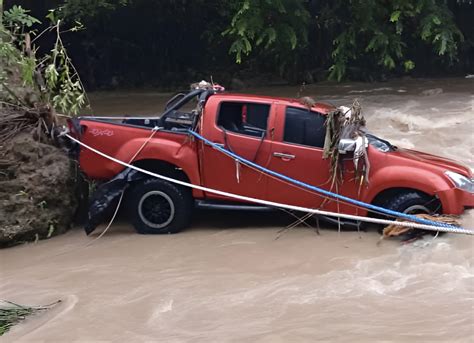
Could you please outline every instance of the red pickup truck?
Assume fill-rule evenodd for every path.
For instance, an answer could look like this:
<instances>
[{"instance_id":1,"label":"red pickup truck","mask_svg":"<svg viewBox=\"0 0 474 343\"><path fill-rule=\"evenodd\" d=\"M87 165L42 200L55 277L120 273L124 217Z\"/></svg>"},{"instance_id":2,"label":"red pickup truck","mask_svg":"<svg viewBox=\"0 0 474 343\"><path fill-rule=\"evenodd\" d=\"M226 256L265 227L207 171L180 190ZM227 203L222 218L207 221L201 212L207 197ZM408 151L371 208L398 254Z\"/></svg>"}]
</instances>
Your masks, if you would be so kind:
<instances>
[{"instance_id":1,"label":"red pickup truck","mask_svg":"<svg viewBox=\"0 0 474 343\"><path fill-rule=\"evenodd\" d=\"M323 158L326 116L335 107L321 103L306 105L295 99L226 93L210 89L197 89L187 93L180 93L169 101L164 112L155 118L132 118L119 121L109 118L80 117L70 122L71 132L84 143L120 160L150 171L198 185L227 192L270 201L363 216L374 215L365 209L332 200L325 201L323 196L260 172L241 164L212 147L190 136L188 130L194 130L207 139L257 164L305 183L326 189L330 189L330 160ZM350 155L343 162L344 178L338 189L339 194L404 213L434 212L459 215L467 208L474 207L474 181L470 169L454 161L416 151L396 148L386 141L368 134L369 145L367 151L370 162L370 183L361 187L354 180L354 164ZM260 208L211 193L179 186L156 178L145 177L129 183L125 198L131 219L138 233L175 233L190 225L192 211L195 206L227 209L236 208ZM84 148L79 148L80 169L91 179L107 181L124 171L125 167Z\"/></svg>"}]
</instances>

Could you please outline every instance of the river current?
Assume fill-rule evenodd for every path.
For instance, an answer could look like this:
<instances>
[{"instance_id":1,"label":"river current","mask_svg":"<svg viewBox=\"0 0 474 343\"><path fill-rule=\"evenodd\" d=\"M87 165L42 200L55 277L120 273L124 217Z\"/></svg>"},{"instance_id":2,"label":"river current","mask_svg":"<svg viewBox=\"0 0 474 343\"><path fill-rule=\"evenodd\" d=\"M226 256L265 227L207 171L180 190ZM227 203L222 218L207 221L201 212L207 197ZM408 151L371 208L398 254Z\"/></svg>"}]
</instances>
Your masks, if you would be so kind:
<instances>
[{"instance_id":1,"label":"river current","mask_svg":"<svg viewBox=\"0 0 474 343\"><path fill-rule=\"evenodd\" d=\"M191 228L176 235L139 236L127 222L119 219L102 238L88 245L96 236L87 237L79 227L59 237L0 251L0 298L27 305L42 305L61 299L62 303L45 313L28 319L3 336L0 341L62 342L260 342L360 341L465 342L474 341L474 241L472 237L457 235L430 236L411 244L403 245L397 240L384 240L380 245L378 232L339 232L333 227L323 227L318 236L313 229L301 226L279 234L294 219L283 214L272 214L204 211L197 215ZM370 131L400 147L412 148L458 160L474 169L474 79L459 78L446 79L398 80L381 83L326 83L307 86L302 95L340 105L350 105L355 97L360 100ZM91 99L95 114L149 114L159 112L170 95L151 91L93 93ZM295 97L300 87L276 86L247 90L252 93ZM464 227L474 228L474 210L469 210L462 217Z\"/></svg>"}]
</instances>

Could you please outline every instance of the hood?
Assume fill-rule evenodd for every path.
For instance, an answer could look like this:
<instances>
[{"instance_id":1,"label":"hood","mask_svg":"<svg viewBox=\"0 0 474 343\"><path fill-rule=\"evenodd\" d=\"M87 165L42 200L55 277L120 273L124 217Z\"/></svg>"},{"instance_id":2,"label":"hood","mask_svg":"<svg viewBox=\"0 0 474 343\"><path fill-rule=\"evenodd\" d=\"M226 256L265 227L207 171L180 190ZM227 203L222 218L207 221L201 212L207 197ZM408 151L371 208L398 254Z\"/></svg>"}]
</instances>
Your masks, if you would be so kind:
<instances>
[{"instance_id":1,"label":"hood","mask_svg":"<svg viewBox=\"0 0 474 343\"><path fill-rule=\"evenodd\" d=\"M398 149L396 153L401 157L412 160L426 163L440 167L445 170L449 170L463 175L470 178L472 177L472 172L470 168L457 161L442 157L433 155L426 153L408 149Z\"/></svg>"}]
</instances>

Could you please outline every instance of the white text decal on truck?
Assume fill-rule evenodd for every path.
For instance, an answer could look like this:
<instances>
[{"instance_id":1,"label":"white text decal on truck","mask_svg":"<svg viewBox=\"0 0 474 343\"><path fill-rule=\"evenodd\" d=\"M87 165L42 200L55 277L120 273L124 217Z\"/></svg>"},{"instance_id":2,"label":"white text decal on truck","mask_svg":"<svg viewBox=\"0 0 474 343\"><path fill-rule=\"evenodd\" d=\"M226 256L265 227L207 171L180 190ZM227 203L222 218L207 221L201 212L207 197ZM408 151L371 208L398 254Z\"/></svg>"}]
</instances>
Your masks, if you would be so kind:
<instances>
[{"instance_id":1,"label":"white text decal on truck","mask_svg":"<svg viewBox=\"0 0 474 343\"><path fill-rule=\"evenodd\" d=\"M96 136L109 136L109 137L114 135L114 132L112 130L106 129L102 130L95 128L90 131L92 135Z\"/></svg>"}]
</instances>

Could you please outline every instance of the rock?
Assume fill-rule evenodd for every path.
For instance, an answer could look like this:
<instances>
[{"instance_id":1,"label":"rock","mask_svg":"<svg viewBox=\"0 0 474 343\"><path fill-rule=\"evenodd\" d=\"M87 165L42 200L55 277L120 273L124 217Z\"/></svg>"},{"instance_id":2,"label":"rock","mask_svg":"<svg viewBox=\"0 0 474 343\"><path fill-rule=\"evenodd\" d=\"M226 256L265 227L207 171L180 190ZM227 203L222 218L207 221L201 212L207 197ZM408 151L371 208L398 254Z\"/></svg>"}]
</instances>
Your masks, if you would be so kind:
<instances>
[{"instance_id":1,"label":"rock","mask_svg":"<svg viewBox=\"0 0 474 343\"><path fill-rule=\"evenodd\" d=\"M29 241L50 237L64 232L70 228L77 205L75 193L76 177L74 162L59 147L35 141L30 133L26 132L18 135L9 141L3 144L0 155L0 247L9 246Z\"/></svg>"},{"instance_id":2,"label":"rock","mask_svg":"<svg viewBox=\"0 0 474 343\"><path fill-rule=\"evenodd\" d=\"M436 88L432 89L428 89L421 92L420 95L426 96L430 96L442 94L443 93L443 89L441 88Z\"/></svg>"},{"instance_id":3,"label":"rock","mask_svg":"<svg viewBox=\"0 0 474 343\"><path fill-rule=\"evenodd\" d=\"M230 88L233 90L241 90L246 88L245 83L241 80L237 78L232 78L230 84Z\"/></svg>"}]
</instances>

